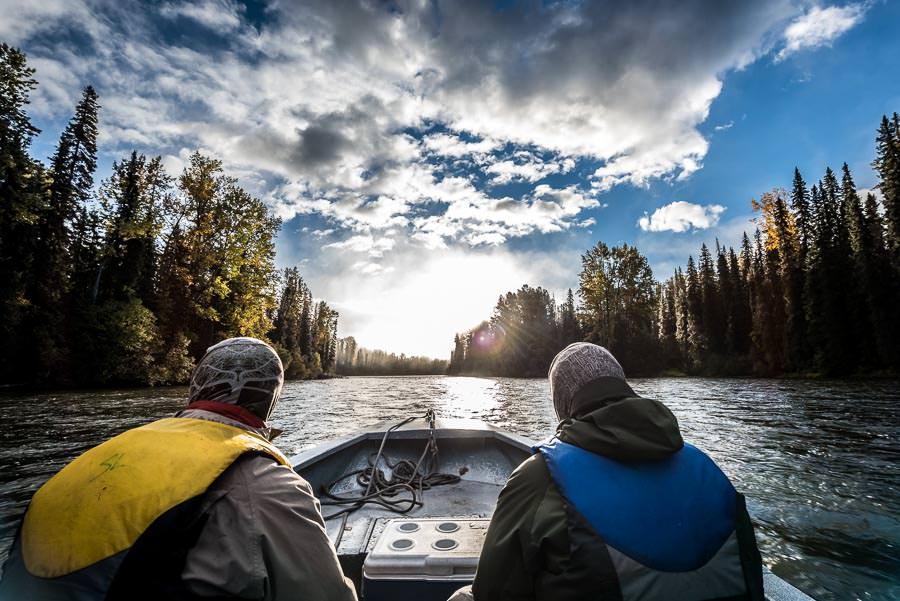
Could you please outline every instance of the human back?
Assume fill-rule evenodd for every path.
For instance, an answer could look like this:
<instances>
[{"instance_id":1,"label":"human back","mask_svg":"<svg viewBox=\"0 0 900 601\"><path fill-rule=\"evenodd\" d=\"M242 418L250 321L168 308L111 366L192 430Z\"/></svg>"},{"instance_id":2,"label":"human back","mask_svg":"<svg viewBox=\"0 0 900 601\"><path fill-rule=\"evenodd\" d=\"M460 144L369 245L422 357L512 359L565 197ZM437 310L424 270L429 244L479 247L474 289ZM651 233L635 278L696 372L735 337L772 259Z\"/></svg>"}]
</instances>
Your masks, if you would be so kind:
<instances>
[{"instance_id":1,"label":"human back","mask_svg":"<svg viewBox=\"0 0 900 601\"><path fill-rule=\"evenodd\" d=\"M676 418L661 402L637 396L626 382L621 367L603 347L580 342L560 352L550 369L551 393L560 423L555 436L515 470L501 494L485 540L472 592L476 601L495 599L682 599L686 600L763 599L761 562L744 500L713 461L701 451L684 443Z\"/></svg>"},{"instance_id":2,"label":"human back","mask_svg":"<svg viewBox=\"0 0 900 601\"><path fill-rule=\"evenodd\" d=\"M200 598L307 599L355 599L353 587L343 578L335 552L327 538L317 502L308 484L292 470L288 461L269 440L271 429L267 422L283 385L283 369L276 353L265 342L239 337L210 348L193 374L188 407L171 418L162 419L124 433L84 453L47 482L33 497L0 582L0 599L191 599Z\"/></svg>"}]
</instances>

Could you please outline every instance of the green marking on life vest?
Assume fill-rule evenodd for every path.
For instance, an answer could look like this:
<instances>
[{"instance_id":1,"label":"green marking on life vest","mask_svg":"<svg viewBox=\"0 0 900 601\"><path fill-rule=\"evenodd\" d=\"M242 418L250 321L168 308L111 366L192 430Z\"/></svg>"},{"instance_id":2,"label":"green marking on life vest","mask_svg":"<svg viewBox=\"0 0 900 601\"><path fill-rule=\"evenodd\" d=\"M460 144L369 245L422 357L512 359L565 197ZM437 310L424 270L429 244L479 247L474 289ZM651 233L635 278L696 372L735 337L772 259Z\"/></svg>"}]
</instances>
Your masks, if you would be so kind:
<instances>
[{"instance_id":1,"label":"green marking on life vest","mask_svg":"<svg viewBox=\"0 0 900 601\"><path fill-rule=\"evenodd\" d=\"M121 463L124 453L114 453L99 464L106 468L100 473L91 478L90 482L92 482L103 475L120 468L126 467L126 465Z\"/></svg>"}]
</instances>

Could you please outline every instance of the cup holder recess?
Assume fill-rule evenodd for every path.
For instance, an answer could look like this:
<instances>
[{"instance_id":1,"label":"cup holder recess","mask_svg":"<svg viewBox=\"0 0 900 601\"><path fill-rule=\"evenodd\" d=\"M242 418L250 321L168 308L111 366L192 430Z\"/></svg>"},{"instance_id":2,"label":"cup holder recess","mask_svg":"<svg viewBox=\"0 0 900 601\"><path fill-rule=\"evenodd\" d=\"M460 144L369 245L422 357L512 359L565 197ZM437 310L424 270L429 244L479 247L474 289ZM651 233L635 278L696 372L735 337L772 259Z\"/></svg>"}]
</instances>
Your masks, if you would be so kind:
<instances>
[{"instance_id":1,"label":"cup holder recess","mask_svg":"<svg viewBox=\"0 0 900 601\"><path fill-rule=\"evenodd\" d=\"M453 549L458 546L458 542L452 539L446 538L448 539L440 539L434 542L432 546L434 548L441 551L448 551Z\"/></svg>"},{"instance_id":2,"label":"cup holder recess","mask_svg":"<svg viewBox=\"0 0 900 601\"><path fill-rule=\"evenodd\" d=\"M404 551L409 549L414 546L414 541L407 539L402 538L392 541L389 546L393 549L399 551Z\"/></svg>"}]
</instances>

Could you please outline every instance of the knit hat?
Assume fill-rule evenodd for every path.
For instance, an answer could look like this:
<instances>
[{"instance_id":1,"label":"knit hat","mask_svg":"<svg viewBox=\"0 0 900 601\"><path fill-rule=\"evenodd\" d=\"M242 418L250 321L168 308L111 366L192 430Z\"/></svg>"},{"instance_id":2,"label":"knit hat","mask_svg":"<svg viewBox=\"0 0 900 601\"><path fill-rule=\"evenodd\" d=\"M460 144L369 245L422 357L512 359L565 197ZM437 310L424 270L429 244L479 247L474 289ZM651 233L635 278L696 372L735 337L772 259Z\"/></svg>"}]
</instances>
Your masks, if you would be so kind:
<instances>
[{"instance_id":1,"label":"knit hat","mask_svg":"<svg viewBox=\"0 0 900 601\"><path fill-rule=\"evenodd\" d=\"M561 420L572 416L574 411L573 398L584 385L593 380L603 377L612 377L624 380L626 376L621 366L612 354L605 348L591 343L577 342L569 345L557 354L551 364L548 375L550 390L557 416Z\"/></svg>"},{"instance_id":2,"label":"knit hat","mask_svg":"<svg viewBox=\"0 0 900 601\"><path fill-rule=\"evenodd\" d=\"M276 403L284 382L284 373L281 360L273 348L261 340L247 337L227 339L209 348L194 370L191 380L189 394L189 404L198 401L213 401L241 406L263 420L267 420Z\"/></svg>"}]
</instances>

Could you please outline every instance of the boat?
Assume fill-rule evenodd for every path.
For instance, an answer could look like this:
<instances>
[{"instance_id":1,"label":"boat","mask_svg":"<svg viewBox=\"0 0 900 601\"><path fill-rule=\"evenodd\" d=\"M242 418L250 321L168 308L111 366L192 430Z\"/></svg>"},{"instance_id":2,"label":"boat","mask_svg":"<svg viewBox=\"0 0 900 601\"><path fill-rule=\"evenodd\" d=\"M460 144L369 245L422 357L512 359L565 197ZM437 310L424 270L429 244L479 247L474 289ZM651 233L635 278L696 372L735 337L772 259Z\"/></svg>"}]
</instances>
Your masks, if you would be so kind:
<instances>
[{"instance_id":1,"label":"boat","mask_svg":"<svg viewBox=\"0 0 900 601\"><path fill-rule=\"evenodd\" d=\"M472 582L485 533L498 496L510 473L531 454L534 441L477 420L436 418L432 412L395 424L381 423L306 450L291 458L295 470L308 481L322 504L328 537L335 546L344 574L352 580L362 601L379 601L413 598L419 601L445 601L456 589ZM765 568L764 585L768 601L814 601L807 595ZM429 469L438 480L421 486L396 486L393 472L405 468L404 475L430 461ZM373 483L373 465L378 465L381 479ZM357 501L365 495L369 503Z\"/></svg>"}]
</instances>

